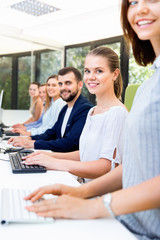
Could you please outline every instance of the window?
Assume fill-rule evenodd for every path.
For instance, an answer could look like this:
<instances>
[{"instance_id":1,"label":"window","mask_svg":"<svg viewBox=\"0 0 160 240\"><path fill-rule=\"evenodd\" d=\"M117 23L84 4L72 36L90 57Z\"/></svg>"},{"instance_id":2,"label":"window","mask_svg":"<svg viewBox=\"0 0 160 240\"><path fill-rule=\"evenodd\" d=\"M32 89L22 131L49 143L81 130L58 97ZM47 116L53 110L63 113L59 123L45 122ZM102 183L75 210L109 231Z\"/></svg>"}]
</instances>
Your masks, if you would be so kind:
<instances>
[{"instance_id":1,"label":"window","mask_svg":"<svg viewBox=\"0 0 160 240\"><path fill-rule=\"evenodd\" d=\"M31 81L34 82L35 80L35 75L33 70L34 70L35 57L33 56L24 56L18 58L18 103L17 105L18 109L29 109L30 105L30 98L28 92L29 86ZM33 69L32 68L33 66Z\"/></svg>"},{"instance_id":2,"label":"window","mask_svg":"<svg viewBox=\"0 0 160 240\"><path fill-rule=\"evenodd\" d=\"M145 66L147 67L140 66L137 64L134 58L131 50L130 49L129 65L129 82L130 84L141 83L147 79L153 74L154 70L152 70L150 69L151 65Z\"/></svg>"},{"instance_id":3,"label":"window","mask_svg":"<svg viewBox=\"0 0 160 240\"><path fill-rule=\"evenodd\" d=\"M78 69L81 73L83 78L84 70L84 61L86 56L90 50L90 46L81 46L83 47L71 48L67 49L66 52L66 66L71 66ZM83 85L82 93L84 96L89 97L89 93L85 85Z\"/></svg>"},{"instance_id":4,"label":"window","mask_svg":"<svg viewBox=\"0 0 160 240\"><path fill-rule=\"evenodd\" d=\"M4 93L2 105L3 108L10 109L11 107L11 98L12 84L11 80L12 76L12 58L10 57L0 57L0 92L3 88L4 92Z\"/></svg>"},{"instance_id":5,"label":"window","mask_svg":"<svg viewBox=\"0 0 160 240\"><path fill-rule=\"evenodd\" d=\"M49 52L44 52L40 54L40 73L39 82L41 83L45 83L49 76L54 75L52 74L57 74L61 67L61 65L62 53L59 51L47 51Z\"/></svg>"},{"instance_id":6,"label":"window","mask_svg":"<svg viewBox=\"0 0 160 240\"><path fill-rule=\"evenodd\" d=\"M29 109L30 104L30 100L28 90L30 83L36 81L41 83L45 83L48 77L53 74L57 74L57 73L61 67L61 61L62 55L61 51L56 51L45 50L41 51L31 52L24 53L14 54L7 56L0 56L0 90L4 88L4 95L2 108L7 109Z\"/></svg>"},{"instance_id":7,"label":"window","mask_svg":"<svg viewBox=\"0 0 160 240\"><path fill-rule=\"evenodd\" d=\"M115 51L119 57L120 59L120 44L121 46L120 42L115 42L117 43L111 43L100 45L99 48L101 46L108 47Z\"/></svg>"}]
</instances>

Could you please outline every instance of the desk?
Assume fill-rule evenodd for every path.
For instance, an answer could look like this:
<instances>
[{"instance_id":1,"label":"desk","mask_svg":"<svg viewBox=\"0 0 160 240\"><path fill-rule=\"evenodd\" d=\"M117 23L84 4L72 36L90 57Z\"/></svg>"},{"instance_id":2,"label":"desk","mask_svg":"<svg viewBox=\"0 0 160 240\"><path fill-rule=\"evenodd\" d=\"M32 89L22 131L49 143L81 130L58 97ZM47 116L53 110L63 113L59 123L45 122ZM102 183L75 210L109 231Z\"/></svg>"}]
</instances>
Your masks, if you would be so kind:
<instances>
[{"instance_id":1,"label":"desk","mask_svg":"<svg viewBox=\"0 0 160 240\"><path fill-rule=\"evenodd\" d=\"M88 220L56 220L52 223L42 224L11 224L6 226L2 225L0 227L0 238L4 240L34 240L49 240L53 239L58 240L97 240L136 240L136 238L121 224L115 219L107 218L108 219ZM39 174L12 174L10 164L9 162L0 161L0 189L4 187L24 188L31 189L35 189L40 186L45 185L56 183L60 183L67 184L73 186L78 186L79 184L74 177L70 174L66 172L56 171L47 171L47 173ZM8 159L8 155L0 154L0 158Z\"/></svg>"}]
</instances>

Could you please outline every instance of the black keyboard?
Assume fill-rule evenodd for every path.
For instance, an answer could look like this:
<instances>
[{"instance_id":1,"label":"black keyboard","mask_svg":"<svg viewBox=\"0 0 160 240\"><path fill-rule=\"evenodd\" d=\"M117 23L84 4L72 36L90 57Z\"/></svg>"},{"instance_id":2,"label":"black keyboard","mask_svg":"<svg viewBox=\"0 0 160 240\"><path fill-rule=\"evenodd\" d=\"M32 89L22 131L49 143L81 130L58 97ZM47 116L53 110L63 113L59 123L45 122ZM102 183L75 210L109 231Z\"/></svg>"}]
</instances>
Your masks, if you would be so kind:
<instances>
[{"instance_id":1,"label":"black keyboard","mask_svg":"<svg viewBox=\"0 0 160 240\"><path fill-rule=\"evenodd\" d=\"M8 131L4 130L4 134L7 136L20 136L20 134L19 133L15 133L11 131L6 130Z\"/></svg>"},{"instance_id":2,"label":"black keyboard","mask_svg":"<svg viewBox=\"0 0 160 240\"><path fill-rule=\"evenodd\" d=\"M13 174L14 173L45 173L47 171L45 167L37 165L28 165L22 164L22 157L29 155L31 153L22 152L19 152L15 153L9 153L10 162L11 164Z\"/></svg>"}]
</instances>

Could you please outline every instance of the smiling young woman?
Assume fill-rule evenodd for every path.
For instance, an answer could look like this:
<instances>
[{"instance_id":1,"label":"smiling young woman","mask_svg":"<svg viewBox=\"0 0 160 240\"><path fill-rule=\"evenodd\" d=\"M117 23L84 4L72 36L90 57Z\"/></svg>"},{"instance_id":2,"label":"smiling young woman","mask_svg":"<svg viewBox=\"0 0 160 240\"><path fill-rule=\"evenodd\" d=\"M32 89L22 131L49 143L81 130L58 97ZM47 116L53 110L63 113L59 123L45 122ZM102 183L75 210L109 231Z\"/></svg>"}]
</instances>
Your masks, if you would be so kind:
<instances>
[{"instance_id":1,"label":"smiling young woman","mask_svg":"<svg viewBox=\"0 0 160 240\"><path fill-rule=\"evenodd\" d=\"M120 164L122 160L122 140L124 123L127 116L128 112L123 103L119 100L122 90L122 81L119 68L119 61L118 56L112 49L105 47L98 47L90 52L86 57L84 71L84 81L90 93L96 95L97 105L89 110L87 117L86 122L80 137L79 144L79 151L67 153L55 153L38 152L28 157L25 162L27 164L38 164L46 167L50 169L67 171L79 177L78 179L84 182L86 182L98 177L110 171ZM62 86L60 86L62 97L71 99L71 89L73 88L72 84L68 80L69 78L66 74L64 83L68 86L63 86L60 76L58 79Z\"/></svg>"},{"instance_id":2,"label":"smiling young woman","mask_svg":"<svg viewBox=\"0 0 160 240\"><path fill-rule=\"evenodd\" d=\"M41 216L60 218L95 218L106 217L110 215L116 217L140 240L156 240L160 239L160 147L160 96L159 92L160 86L160 14L158 14L160 7L160 0L143 0L133 1L123 0L121 14L122 26L125 36L132 46L135 59L139 64L144 65L154 62L152 67L155 71L152 77L143 83L137 90L133 105L125 123L124 140L123 164L112 171L88 183L76 188L58 184L41 188L25 198L34 201L38 199L45 193L51 193L55 195L63 195L57 198L56 202L50 199L26 208L36 213ZM99 88L98 84L91 84L91 87ZM102 196L94 199L86 199L94 196Z\"/></svg>"}]
</instances>

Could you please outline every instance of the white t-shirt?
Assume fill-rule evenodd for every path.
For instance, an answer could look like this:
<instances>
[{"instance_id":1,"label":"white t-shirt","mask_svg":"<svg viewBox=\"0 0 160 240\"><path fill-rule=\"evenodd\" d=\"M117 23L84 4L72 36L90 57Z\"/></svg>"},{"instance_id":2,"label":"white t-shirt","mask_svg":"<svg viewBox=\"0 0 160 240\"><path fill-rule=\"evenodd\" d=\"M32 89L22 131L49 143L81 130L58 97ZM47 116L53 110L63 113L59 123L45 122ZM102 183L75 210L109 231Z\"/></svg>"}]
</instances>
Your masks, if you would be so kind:
<instances>
[{"instance_id":1,"label":"white t-shirt","mask_svg":"<svg viewBox=\"0 0 160 240\"><path fill-rule=\"evenodd\" d=\"M68 108L70 107L68 107L64 117L61 129L61 136L62 138L65 132L66 126L70 115L73 107Z\"/></svg>"},{"instance_id":2,"label":"white t-shirt","mask_svg":"<svg viewBox=\"0 0 160 240\"><path fill-rule=\"evenodd\" d=\"M107 111L101 114L91 115L93 108L91 108L87 116L86 122L81 135L80 140L80 161L90 161L97 160L101 158L104 158L112 161L112 170L116 163L122 163L122 151L123 147L122 144L123 132L123 128L128 112L124 107L120 106L113 106ZM113 155L116 148L116 157L117 158L113 159Z\"/></svg>"}]
</instances>

